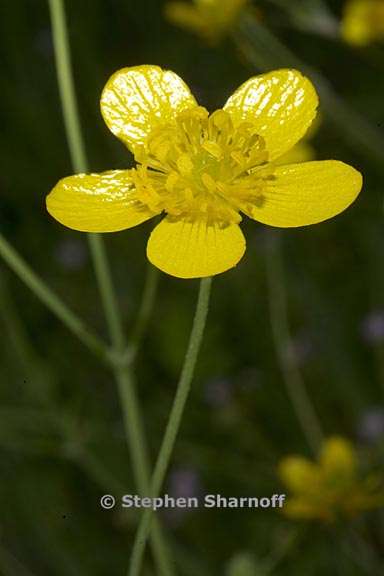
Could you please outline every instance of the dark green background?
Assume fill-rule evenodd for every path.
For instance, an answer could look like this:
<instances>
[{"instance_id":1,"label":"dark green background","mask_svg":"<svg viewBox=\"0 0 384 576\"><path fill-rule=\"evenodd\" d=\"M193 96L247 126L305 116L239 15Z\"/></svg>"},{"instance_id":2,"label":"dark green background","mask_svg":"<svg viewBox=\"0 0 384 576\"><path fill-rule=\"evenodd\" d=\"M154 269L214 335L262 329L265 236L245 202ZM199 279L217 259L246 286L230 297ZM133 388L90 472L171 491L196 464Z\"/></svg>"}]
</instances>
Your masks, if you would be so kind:
<instances>
[{"instance_id":1,"label":"dark green background","mask_svg":"<svg viewBox=\"0 0 384 576\"><path fill-rule=\"evenodd\" d=\"M0 262L1 387L0 392L0 571L6 575L27 576L18 561L37 575L86 575L124 574L138 515L130 511L102 511L98 500L103 493L119 495L134 491L114 379ZM345 143L339 132L325 122L314 140L319 158L336 158L353 164L363 172L366 186L356 203L344 214L319 226L281 232L291 327L303 374L326 433L343 435L357 442L365 462L381 466L384 429L362 442L362 418L383 407L384 375L383 334L368 343L362 327L372 313L378 323L384 315L384 239L382 207L384 160L382 165ZM172 463L170 492L181 471L203 492L233 495L265 495L283 491L276 474L276 463L289 452L310 455L283 385L271 335L265 267L269 244L276 232L252 221L244 225L249 250L237 268L214 279L209 322L193 389ZM59 178L72 173L59 102L47 3L36 0L3 0L0 9L1 82L0 99L0 224L2 232L70 306L106 337L106 331L85 237L60 226L45 213L45 196ZM197 38L167 24L162 17L163 2L152 0L68 0L66 4L76 86L86 146L92 171L129 167L133 158L105 127L99 111L99 95L108 77L120 67L153 63L174 70L188 82L201 104L212 110L222 105L233 90L255 72L228 40L215 49L203 46ZM232 556L246 550L260 560L278 551L297 526L274 511L238 511L200 510L178 516L164 515L181 574L222 575ZM155 456L169 411L188 338L198 286L196 281L182 281L162 275L155 309L136 368L151 452ZM384 65L382 46L357 51L339 42L292 28L281 13L262 1L267 23L298 55L323 72L346 101L376 126L383 123ZM345 524L329 528L310 524L272 573L277 575L371 574L344 551L349 529ZM106 237L125 325L130 328L137 310L145 275L145 243L153 223ZM378 558L383 555L384 528L376 511L357 526ZM336 16L340 16L341 2L329 2Z\"/></svg>"}]
</instances>

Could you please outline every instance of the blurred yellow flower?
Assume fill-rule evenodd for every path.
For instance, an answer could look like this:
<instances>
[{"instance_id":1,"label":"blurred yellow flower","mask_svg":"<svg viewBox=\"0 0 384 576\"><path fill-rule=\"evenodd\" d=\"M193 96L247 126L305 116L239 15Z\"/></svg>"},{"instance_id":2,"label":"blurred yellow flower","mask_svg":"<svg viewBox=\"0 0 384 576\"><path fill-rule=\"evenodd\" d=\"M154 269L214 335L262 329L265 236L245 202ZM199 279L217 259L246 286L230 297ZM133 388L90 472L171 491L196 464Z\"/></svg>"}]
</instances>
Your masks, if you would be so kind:
<instances>
[{"instance_id":1,"label":"blurred yellow flower","mask_svg":"<svg viewBox=\"0 0 384 576\"><path fill-rule=\"evenodd\" d=\"M362 178L359 172L344 163L333 160L281 166L275 162L302 138L315 116L318 103L316 92L309 80L294 70L280 70L252 78L243 84L229 99L223 108L210 115L205 108L199 106L186 85L175 73L153 66L140 66L117 71L107 83L101 97L102 114L110 130L126 144L138 163L135 169L110 171L99 174L80 174L62 179L47 197L47 209L52 216L68 227L85 232L112 232L130 228L164 212L166 216L153 230L147 245L147 256L152 263L164 272L180 278L206 277L224 272L237 264L245 252L245 239L240 228L241 212L257 221L277 227L295 227L317 223L334 216L342 211L354 201L362 186Z\"/></svg>"},{"instance_id":2,"label":"blurred yellow flower","mask_svg":"<svg viewBox=\"0 0 384 576\"><path fill-rule=\"evenodd\" d=\"M299 456L291 456L282 460L279 467L279 474L283 482L291 493L283 509L284 513L291 518L308 520L313 519L331 522L343 517L351 517L365 510L382 506L384 502L382 479L374 475L362 477L359 471L357 455L353 447L347 440L337 437L332 437L325 440L318 462L313 462Z\"/></svg>"},{"instance_id":3,"label":"blurred yellow flower","mask_svg":"<svg viewBox=\"0 0 384 576\"><path fill-rule=\"evenodd\" d=\"M168 20L177 25L192 31L200 36L205 40L213 43L217 42L230 31L236 22L242 10L248 2L248 0L192 0L192 2L182 1L170 1L165 7L165 14Z\"/></svg>"},{"instance_id":4,"label":"blurred yellow flower","mask_svg":"<svg viewBox=\"0 0 384 576\"><path fill-rule=\"evenodd\" d=\"M363 46L375 41L384 39L384 0L349 0L346 4L342 23L341 32L344 39L348 42L355 45Z\"/></svg>"}]
</instances>

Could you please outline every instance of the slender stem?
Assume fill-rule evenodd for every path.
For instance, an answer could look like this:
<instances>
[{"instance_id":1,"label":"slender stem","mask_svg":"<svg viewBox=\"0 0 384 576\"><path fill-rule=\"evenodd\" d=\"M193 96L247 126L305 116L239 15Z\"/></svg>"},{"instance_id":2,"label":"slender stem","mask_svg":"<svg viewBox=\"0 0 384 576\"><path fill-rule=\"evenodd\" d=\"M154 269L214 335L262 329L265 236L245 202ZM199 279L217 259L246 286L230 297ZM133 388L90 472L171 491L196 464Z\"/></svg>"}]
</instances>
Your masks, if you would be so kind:
<instances>
[{"instance_id":1,"label":"slender stem","mask_svg":"<svg viewBox=\"0 0 384 576\"><path fill-rule=\"evenodd\" d=\"M3 576L33 576L33 573L17 559L7 550L0 544L0 566L1 572Z\"/></svg>"},{"instance_id":2,"label":"slender stem","mask_svg":"<svg viewBox=\"0 0 384 576\"><path fill-rule=\"evenodd\" d=\"M119 313L119 309L113 284L107 255L104 242L100 236L93 234L89 234L89 244L96 275L98 282L100 295L111 340L116 352L122 352L125 345L125 337Z\"/></svg>"},{"instance_id":3,"label":"slender stem","mask_svg":"<svg viewBox=\"0 0 384 576\"><path fill-rule=\"evenodd\" d=\"M123 494L126 488L124 484L109 470L102 456L100 457L89 448L86 450L81 450L76 453L73 460L80 468L84 470L87 474L98 486L101 490L109 492L113 494Z\"/></svg>"},{"instance_id":4,"label":"slender stem","mask_svg":"<svg viewBox=\"0 0 384 576\"><path fill-rule=\"evenodd\" d=\"M199 294L191 334L174 400L160 449L151 482L150 496L155 499L160 493L175 443L190 390L198 355L201 345L207 318L212 278L201 279ZM147 508L141 518L134 542L128 576L138 576L141 569L145 548L153 517L153 512L151 508Z\"/></svg>"},{"instance_id":5,"label":"slender stem","mask_svg":"<svg viewBox=\"0 0 384 576\"><path fill-rule=\"evenodd\" d=\"M28 336L23 322L19 315L18 307L16 306L10 293L8 283L5 276L0 275L0 303L1 301L0 315L4 322L4 326L9 340L13 345L14 351L17 353L18 363L23 370L26 375L31 371L34 374L40 373L41 363ZM34 396L36 396L36 389L33 385Z\"/></svg>"},{"instance_id":6,"label":"slender stem","mask_svg":"<svg viewBox=\"0 0 384 576\"><path fill-rule=\"evenodd\" d=\"M275 571L279 565L290 553L294 548L298 549L299 542L302 537L304 533L304 529L293 528L286 536L284 540L281 540L271 554L266 560L263 564L266 576L273 575Z\"/></svg>"},{"instance_id":7,"label":"slender stem","mask_svg":"<svg viewBox=\"0 0 384 576\"><path fill-rule=\"evenodd\" d=\"M293 23L300 29L319 34L336 40L340 34L340 27L339 22L327 5L323 0L308 0L296 2L289 0L272 0L272 3L282 9Z\"/></svg>"},{"instance_id":8,"label":"slender stem","mask_svg":"<svg viewBox=\"0 0 384 576\"><path fill-rule=\"evenodd\" d=\"M130 362L133 362L136 356L146 330L153 308L157 291L159 276L159 271L148 262L146 276L141 304L129 340L129 356Z\"/></svg>"},{"instance_id":9,"label":"slender stem","mask_svg":"<svg viewBox=\"0 0 384 576\"><path fill-rule=\"evenodd\" d=\"M344 555L352 560L356 566L360 566L361 572L370 576L380 576L383 574L384 566L383 562L369 542L365 540L355 529L350 528L342 543L341 550ZM338 546L338 550L340 550L340 546Z\"/></svg>"},{"instance_id":10,"label":"slender stem","mask_svg":"<svg viewBox=\"0 0 384 576\"><path fill-rule=\"evenodd\" d=\"M80 120L74 87L71 60L67 30L64 4L64 0L49 0L56 67L65 127L73 168L77 172L85 172L89 168L82 136Z\"/></svg>"},{"instance_id":11,"label":"slender stem","mask_svg":"<svg viewBox=\"0 0 384 576\"><path fill-rule=\"evenodd\" d=\"M42 404L46 404L51 397L56 379L54 374L50 367L40 358L27 331L22 318L9 290L7 278L0 275L0 315L3 319L6 332L8 338L13 345L17 360L17 365L21 367L26 378L24 382L31 398L39 400Z\"/></svg>"},{"instance_id":12,"label":"slender stem","mask_svg":"<svg viewBox=\"0 0 384 576\"><path fill-rule=\"evenodd\" d=\"M150 469L146 443L133 378L127 365L117 360L123 356L126 346L122 323L114 290L103 240L99 235L89 234L88 239L100 293L112 343L116 357L113 370L119 393L124 416L124 421L136 484L139 492L144 495L149 488L150 478ZM82 136L74 86L64 6L63 0L49 0L58 80L65 126L73 167L76 172L84 172L88 170L88 165ZM151 534L154 557L161 575L170 576L173 572L160 527L156 524Z\"/></svg>"},{"instance_id":13,"label":"slender stem","mask_svg":"<svg viewBox=\"0 0 384 576\"><path fill-rule=\"evenodd\" d=\"M139 492L142 496L146 496L149 492L150 488L150 465L143 427L139 404L138 403L135 384L133 377L127 367L122 366L116 368L114 373L117 384L124 417L124 423L127 440L132 460L135 482ZM155 560L157 564L159 575L170 576L175 572L174 571L164 537L159 523L156 521L153 526L151 532L151 543Z\"/></svg>"},{"instance_id":14,"label":"slender stem","mask_svg":"<svg viewBox=\"0 0 384 576\"><path fill-rule=\"evenodd\" d=\"M81 319L67 307L64 303L40 278L22 258L0 232L0 255L11 269L50 311L54 313L79 340L93 352L106 361L108 358L108 350L106 345L95 335L89 330Z\"/></svg>"},{"instance_id":15,"label":"slender stem","mask_svg":"<svg viewBox=\"0 0 384 576\"><path fill-rule=\"evenodd\" d=\"M266 263L270 316L273 336L276 352L287 392L301 427L309 445L316 456L323 439L321 426L305 386L297 361L295 353L290 349L292 344L288 316L284 274L282 258L278 238L271 241L266 258Z\"/></svg>"}]
</instances>

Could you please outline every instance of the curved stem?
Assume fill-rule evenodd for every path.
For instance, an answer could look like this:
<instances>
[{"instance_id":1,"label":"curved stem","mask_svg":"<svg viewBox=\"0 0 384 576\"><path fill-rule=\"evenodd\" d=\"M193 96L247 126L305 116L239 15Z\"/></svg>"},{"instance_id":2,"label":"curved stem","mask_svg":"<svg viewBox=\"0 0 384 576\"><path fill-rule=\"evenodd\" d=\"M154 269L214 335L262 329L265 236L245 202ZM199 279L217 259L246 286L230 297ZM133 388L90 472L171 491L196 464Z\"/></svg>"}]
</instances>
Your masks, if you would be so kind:
<instances>
[{"instance_id":1,"label":"curved stem","mask_svg":"<svg viewBox=\"0 0 384 576\"><path fill-rule=\"evenodd\" d=\"M50 311L58 317L71 332L87 347L105 361L108 361L108 349L105 343L89 330L81 319L67 307L64 303L45 283L31 268L22 258L9 242L0 234L0 255L11 269L20 279Z\"/></svg>"},{"instance_id":2,"label":"curved stem","mask_svg":"<svg viewBox=\"0 0 384 576\"><path fill-rule=\"evenodd\" d=\"M0 274L0 317L3 321L7 336L12 344L17 361L17 365L22 369L26 377L24 382L30 398L37 399L42 406L46 405L52 398L52 394L56 384L56 376L51 369L49 365L45 363L39 355L29 334L24 323L19 309L14 301L8 285L7 277Z\"/></svg>"},{"instance_id":3,"label":"curved stem","mask_svg":"<svg viewBox=\"0 0 384 576\"><path fill-rule=\"evenodd\" d=\"M199 294L190 338L178 386L155 467L151 482L150 497L155 499L160 493L180 426L186 403L190 390L198 355L201 345L207 318L212 278L201 279ZM136 535L132 553L128 576L138 576L141 569L145 548L153 517L153 512L152 508L147 508L142 515Z\"/></svg>"},{"instance_id":4,"label":"curved stem","mask_svg":"<svg viewBox=\"0 0 384 576\"><path fill-rule=\"evenodd\" d=\"M266 258L266 263L270 317L275 348L286 389L300 425L311 449L316 456L322 443L323 435L321 426L305 386L294 352L290 351L292 341L289 324L282 257L278 238L272 240Z\"/></svg>"},{"instance_id":5,"label":"curved stem","mask_svg":"<svg viewBox=\"0 0 384 576\"><path fill-rule=\"evenodd\" d=\"M113 370L119 393L124 416L124 421L128 445L130 450L135 480L138 490L141 494L145 494L149 488L150 476L150 469L147 449L133 377L127 365L119 362L125 351L126 345L123 329L112 281L107 257L101 236L94 234L88 234L88 239L102 302L114 352L117 356ZM86 154L82 136L74 86L64 6L63 0L49 0L53 34L58 82L66 131L73 167L76 172L85 172L88 168ZM160 528L156 523L152 532L152 542L154 555L160 575L168 576L173 572Z\"/></svg>"}]
</instances>

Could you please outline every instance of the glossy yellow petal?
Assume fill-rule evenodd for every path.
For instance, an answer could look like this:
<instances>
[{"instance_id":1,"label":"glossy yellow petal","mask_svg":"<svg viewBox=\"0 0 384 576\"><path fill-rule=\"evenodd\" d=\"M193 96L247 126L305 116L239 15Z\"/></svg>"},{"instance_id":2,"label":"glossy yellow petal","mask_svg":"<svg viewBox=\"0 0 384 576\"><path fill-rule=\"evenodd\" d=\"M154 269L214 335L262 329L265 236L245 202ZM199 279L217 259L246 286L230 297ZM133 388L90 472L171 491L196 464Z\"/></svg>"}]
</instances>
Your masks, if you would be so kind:
<instances>
[{"instance_id":1,"label":"glossy yellow petal","mask_svg":"<svg viewBox=\"0 0 384 576\"><path fill-rule=\"evenodd\" d=\"M320 458L320 465L326 477L339 477L346 480L349 479L353 480L357 471L358 462L355 451L351 443L342 438L336 437L332 437L325 442L323 446Z\"/></svg>"},{"instance_id":2,"label":"glossy yellow petal","mask_svg":"<svg viewBox=\"0 0 384 576\"><path fill-rule=\"evenodd\" d=\"M55 186L47 198L47 210L57 221L66 226L73 229L86 232L114 232L138 225L156 214L136 199L135 190L132 182L131 171L127 170L110 171L99 174L80 174L64 178Z\"/></svg>"},{"instance_id":3,"label":"glossy yellow petal","mask_svg":"<svg viewBox=\"0 0 384 576\"><path fill-rule=\"evenodd\" d=\"M223 108L232 114L235 124L244 121L253 123L257 131L265 140L269 160L275 159L287 152L303 137L315 117L318 104L318 98L312 83L298 71L294 70L282 69L252 78L243 84L229 99Z\"/></svg>"},{"instance_id":4,"label":"glossy yellow petal","mask_svg":"<svg viewBox=\"0 0 384 576\"><path fill-rule=\"evenodd\" d=\"M282 156L275 162L279 165L284 165L296 163L301 163L310 161L314 160L316 156L316 152L313 146L307 142L303 141L295 145L295 146Z\"/></svg>"},{"instance_id":5,"label":"glossy yellow petal","mask_svg":"<svg viewBox=\"0 0 384 576\"><path fill-rule=\"evenodd\" d=\"M279 475L283 483L294 493L306 493L310 491L316 492L316 488L319 480L320 474L318 466L305 458L298 456L289 456L282 460L279 466Z\"/></svg>"},{"instance_id":6,"label":"glossy yellow petal","mask_svg":"<svg viewBox=\"0 0 384 576\"><path fill-rule=\"evenodd\" d=\"M384 38L384 0L352 0L346 3L341 29L342 36L349 43L359 46L364 46L377 39Z\"/></svg>"},{"instance_id":7,"label":"glossy yellow petal","mask_svg":"<svg viewBox=\"0 0 384 576\"><path fill-rule=\"evenodd\" d=\"M161 270L173 276L180 278L197 278L215 275L234 267L242 257L245 251L245 239L238 225L230 225L224 228L216 224L207 225L206 221L202 220L191 222L184 220L175 221L166 217L153 231L149 239L147 249L147 255L150 262Z\"/></svg>"},{"instance_id":8,"label":"glossy yellow petal","mask_svg":"<svg viewBox=\"0 0 384 576\"><path fill-rule=\"evenodd\" d=\"M317 223L333 217L347 208L357 198L362 186L362 177L360 173L350 166L338 161L329 161L309 162L276 167L272 178L265 181L264 194L261 202L246 211L247 215L262 223L278 227L298 227Z\"/></svg>"},{"instance_id":9,"label":"glossy yellow petal","mask_svg":"<svg viewBox=\"0 0 384 576\"><path fill-rule=\"evenodd\" d=\"M186 84L172 71L164 70L157 66L144 65L119 70L109 79L102 93L101 100L101 111L108 128L133 151L136 146L144 144L153 129L165 123L173 121L176 115L182 111L197 105L195 100Z\"/></svg>"}]
</instances>

